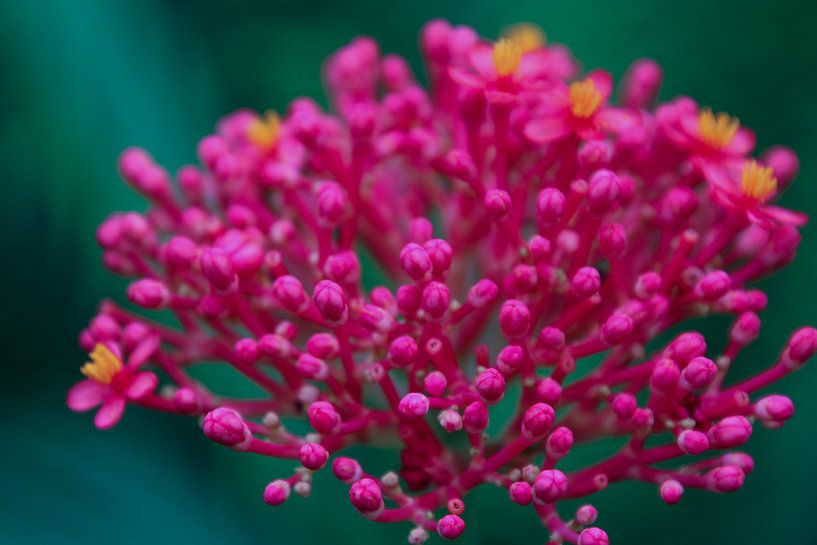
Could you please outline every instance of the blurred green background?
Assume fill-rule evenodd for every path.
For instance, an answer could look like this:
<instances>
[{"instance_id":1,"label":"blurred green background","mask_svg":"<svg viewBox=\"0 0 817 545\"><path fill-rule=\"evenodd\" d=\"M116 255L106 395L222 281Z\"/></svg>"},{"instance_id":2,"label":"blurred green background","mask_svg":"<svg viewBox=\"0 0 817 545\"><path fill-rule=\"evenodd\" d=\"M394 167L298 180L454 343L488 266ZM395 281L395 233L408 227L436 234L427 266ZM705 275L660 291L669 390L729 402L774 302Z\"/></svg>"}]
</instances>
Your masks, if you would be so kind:
<instances>
[{"instance_id":1,"label":"blurred green background","mask_svg":"<svg viewBox=\"0 0 817 545\"><path fill-rule=\"evenodd\" d=\"M181 1L42 0L0 3L0 223L3 358L0 466L0 544L189 542L218 544L404 543L407 526L373 524L356 515L345 497L346 488L328 475L319 475L311 501L296 498L274 510L260 502L265 482L285 472L288 465L238 454L205 441L193 421L130 409L120 425L110 432L95 432L89 415L70 414L62 401L84 358L74 340L104 295L123 299L124 282L103 271L93 229L112 209L142 209L143 203L116 178L115 158L124 146L141 144L172 170L194 159L195 144L222 114L243 106L281 109L297 95L322 96L318 66L331 51L361 33L376 37L385 51L405 54L418 69L417 31L432 16L472 25L485 36L495 36L501 27L521 20L540 23L552 40L568 44L588 68L604 66L618 76L638 56L652 56L666 68L665 99L684 92L719 110L728 110L758 132L760 148L779 142L794 146L803 163L802 174L783 199L789 206L817 214L817 45L813 23L817 10L814 0L782 2L543 1L508 2L419 0L413 2ZM677 507L662 505L653 486L621 484L593 498L601 513L600 521L617 544L748 543L817 544L817 464L813 463L817 439L817 365L778 385L797 401L798 415L779 433L757 430L750 446L759 466L742 491L725 497L691 491ZM739 373L747 373L772 360L793 327L816 322L817 226L807 226L798 262L762 285L771 295L761 338L739 363ZM532 513L511 505L500 491L484 489L469 500L468 529L461 543L542 544L547 538ZM716 321L714 332L722 335L724 323Z\"/></svg>"}]
</instances>

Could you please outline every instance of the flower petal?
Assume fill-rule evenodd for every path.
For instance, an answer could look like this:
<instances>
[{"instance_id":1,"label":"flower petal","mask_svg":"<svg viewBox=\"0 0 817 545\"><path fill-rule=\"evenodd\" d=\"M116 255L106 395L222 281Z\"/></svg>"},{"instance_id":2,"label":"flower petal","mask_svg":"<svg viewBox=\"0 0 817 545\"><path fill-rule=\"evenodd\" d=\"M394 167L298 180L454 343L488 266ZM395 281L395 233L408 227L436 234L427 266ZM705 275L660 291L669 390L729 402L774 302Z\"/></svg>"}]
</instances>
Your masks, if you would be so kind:
<instances>
[{"instance_id":1,"label":"flower petal","mask_svg":"<svg viewBox=\"0 0 817 545\"><path fill-rule=\"evenodd\" d=\"M469 59L472 66L484 80L493 80L498 77L493 58L493 47L486 44L480 44L473 48L469 54Z\"/></svg>"},{"instance_id":2,"label":"flower petal","mask_svg":"<svg viewBox=\"0 0 817 545\"><path fill-rule=\"evenodd\" d=\"M588 78L592 80L597 90L602 94L604 103L606 102L610 95L612 90L613 82L611 74L603 70L595 70L588 74Z\"/></svg>"},{"instance_id":3,"label":"flower petal","mask_svg":"<svg viewBox=\"0 0 817 545\"><path fill-rule=\"evenodd\" d=\"M477 76L458 67L449 67L448 72L449 75L453 81L463 86L473 88L484 88L484 82Z\"/></svg>"},{"instance_id":4,"label":"flower petal","mask_svg":"<svg viewBox=\"0 0 817 545\"><path fill-rule=\"evenodd\" d=\"M120 395L110 395L105 401L96 414L94 420L95 426L99 429L108 429L114 426L120 420L125 408L126 403L124 397Z\"/></svg>"},{"instance_id":5,"label":"flower petal","mask_svg":"<svg viewBox=\"0 0 817 545\"><path fill-rule=\"evenodd\" d=\"M797 227L801 227L807 223L809 218L807 214L801 212L795 211L772 205L767 205L762 207L763 213L780 223Z\"/></svg>"},{"instance_id":6,"label":"flower petal","mask_svg":"<svg viewBox=\"0 0 817 545\"><path fill-rule=\"evenodd\" d=\"M158 384L158 379L155 374L148 372L137 373L133 379L125 392L125 394L128 398L136 400L140 399L153 392Z\"/></svg>"},{"instance_id":7,"label":"flower petal","mask_svg":"<svg viewBox=\"0 0 817 545\"><path fill-rule=\"evenodd\" d=\"M74 411L79 412L87 411L102 403L105 395L109 387L91 380L83 380L74 385L69 391L67 395L66 402L69 408Z\"/></svg>"},{"instance_id":8,"label":"flower petal","mask_svg":"<svg viewBox=\"0 0 817 545\"><path fill-rule=\"evenodd\" d=\"M755 145L756 139L754 132L747 128L741 127L737 132L726 149L727 152L737 155L745 155L751 152Z\"/></svg>"},{"instance_id":9,"label":"flower petal","mask_svg":"<svg viewBox=\"0 0 817 545\"><path fill-rule=\"evenodd\" d=\"M569 132L569 127L563 117L545 117L531 120L525 127L524 132L527 138L533 142L541 144L550 142L566 136Z\"/></svg>"},{"instance_id":10,"label":"flower petal","mask_svg":"<svg viewBox=\"0 0 817 545\"><path fill-rule=\"evenodd\" d=\"M138 367L147 361L155 352L159 348L160 343L158 335L150 334L135 346L128 359L128 365L132 367Z\"/></svg>"}]
</instances>

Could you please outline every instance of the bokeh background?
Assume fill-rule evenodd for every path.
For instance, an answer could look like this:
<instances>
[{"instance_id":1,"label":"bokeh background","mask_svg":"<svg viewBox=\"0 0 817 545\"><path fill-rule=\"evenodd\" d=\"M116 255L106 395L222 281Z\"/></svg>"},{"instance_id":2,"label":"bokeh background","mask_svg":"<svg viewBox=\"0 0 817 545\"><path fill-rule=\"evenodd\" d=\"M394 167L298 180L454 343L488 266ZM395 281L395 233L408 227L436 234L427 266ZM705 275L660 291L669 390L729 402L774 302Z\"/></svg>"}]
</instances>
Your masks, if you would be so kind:
<instances>
[{"instance_id":1,"label":"bokeh background","mask_svg":"<svg viewBox=\"0 0 817 545\"><path fill-rule=\"evenodd\" d=\"M194 159L195 144L220 115L243 106L281 109L298 95L322 96L318 67L330 52L360 33L375 36L385 51L402 53L419 69L417 31L432 16L472 25L491 38L506 24L522 21L538 22L554 41L568 43L587 68L605 66L618 77L633 58L650 55L666 68L663 99L686 93L719 110L728 110L758 132L759 147L786 142L802 155L802 173L783 200L789 206L817 214L817 43L813 26L817 5L813 0L770 2L530 0L512 2L417 0L407 3L375 1L171 1L43 0L0 4L0 275L2 372L0 383L0 542L4 544L175 543L222 544L405 543L406 526L372 524L356 515L345 498L346 488L328 475L319 476L310 502L295 498L276 510L263 505L260 497L264 484L288 465L238 454L204 440L194 421L131 410L115 430L96 432L89 416L70 413L64 405L65 390L79 377L78 367L85 359L74 340L103 295L123 299L124 282L103 271L94 241L94 227L113 209L142 209L143 204L116 176L114 160L124 146L142 144L172 170ZM798 415L779 433L757 430L750 446L759 466L742 491L725 497L691 491L677 507L662 505L653 486L621 484L594 497L603 525L618 544L817 544L817 464L813 463L817 440L817 364L778 385L797 401ZM762 284L771 297L760 339L738 364L739 373L748 373L771 360L794 326L817 323L817 227L807 226L798 262ZM469 502L468 525L462 544L542 544L547 538L531 513L509 504L502 491L483 489ZM367 454L376 467L383 456Z\"/></svg>"}]
</instances>

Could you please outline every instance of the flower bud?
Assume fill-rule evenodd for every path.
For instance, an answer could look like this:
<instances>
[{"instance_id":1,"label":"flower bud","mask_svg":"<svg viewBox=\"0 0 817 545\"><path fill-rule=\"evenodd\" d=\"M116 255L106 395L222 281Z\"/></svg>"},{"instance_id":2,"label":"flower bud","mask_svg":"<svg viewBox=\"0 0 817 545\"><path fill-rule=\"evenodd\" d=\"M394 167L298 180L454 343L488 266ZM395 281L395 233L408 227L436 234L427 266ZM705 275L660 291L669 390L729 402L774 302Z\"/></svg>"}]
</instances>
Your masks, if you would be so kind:
<instances>
[{"instance_id":1,"label":"flower bud","mask_svg":"<svg viewBox=\"0 0 817 545\"><path fill-rule=\"evenodd\" d=\"M304 353L298 357L296 364L296 371L305 378L316 380L324 380L329 374L329 367L323 360L315 357L310 354Z\"/></svg>"},{"instance_id":2,"label":"flower bud","mask_svg":"<svg viewBox=\"0 0 817 545\"><path fill-rule=\"evenodd\" d=\"M435 397L443 396L447 387L447 380L444 374L438 371L433 371L426 376L424 380L424 386L426 391L431 395Z\"/></svg>"},{"instance_id":3,"label":"flower bud","mask_svg":"<svg viewBox=\"0 0 817 545\"><path fill-rule=\"evenodd\" d=\"M350 500L355 509L362 514L369 517L374 518L380 514L384 508L384 504L381 490L379 484L374 480L370 478L363 478L354 483L351 487L349 494Z\"/></svg>"},{"instance_id":4,"label":"flower bud","mask_svg":"<svg viewBox=\"0 0 817 545\"><path fill-rule=\"evenodd\" d=\"M400 251L400 262L403 269L413 280L418 281L426 279L430 275L432 268L432 263L428 254L424 248L418 244L414 243L409 243Z\"/></svg>"},{"instance_id":5,"label":"flower bud","mask_svg":"<svg viewBox=\"0 0 817 545\"><path fill-rule=\"evenodd\" d=\"M298 314L306 310L309 305L309 299L300 281L292 275L285 275L275 279L272 286L273 292L276 298L283 307L291 313Z\"/></svg>"},{"instance_id":6,"label":"flower bud","mask_svg":"<svg viewBox=\"0 0 817 545\"><path fill-rule=\"evenodd\" d=\"M589 182L587 197L587 201L592 211L597 214L603 214L611 211L615 209L622 194L622 183L619 177L613 171L602 169L595 172L592 176Z\"/></svg>"},{"instance_id":7,"label":"flower bud","mask_svg":"<svg viewBox=\"0 0 817 545\"><path fill-rule=\"evenodd\" d=\"M362 469L359 463L354 459L346 457L338 457L334 459L332 466L332 471L336 478L347 484L357 481L362 475Z\"/></svg>"},{"instance_id":8,"label":"flower bud","mask_svg":"<svg viewBox=\"0 0 817 545\"><path fill-rule=\"evenodd\" d=\"M754 341L758 336L761 325L760 319L756 313L751 311L747 311L742 313L735 321L731 329L730 334L731 340L739 345L744 346Z\"/></svg>"},{"instance_id":9,"label":"flower bud","mask_svg":"<svg viewBox=\"0 0 817 545\"><path fill-rule=\"evenodd\" d=\"M450 268L453 256L453 250L448 242L442 239L431 239L426 241L423 245L431 261L433 272L439 275L445 274Z\"/></svg>"},{"instance_id":10,"label":"flower bud","mask_svg":"<svg viewBox=\"0 0 817 545\"><path fill-rule=\"evenodd\" d=\"M512 205L511 197L507 191L496 189L491 189L486 192L483 202L487 213L490 218L496 221L504 220L509 215Z\"/></svg>"},{"instance_id":11,"label":"flower bud","mask_svg":"<svg viewBox=\"0 0 817 545\"><path fill-rule=\"evenodd\" d=\"M169 290L163 283L156 280L145 278L134 282L129 285L127 289L127 296L130 301L139 306L150 309L164 308L169 304L171 296Z\"/></svg>"},{"instance_id":12,"label":"flower bud","mask_svg":"<svg viewBox=\"0 0 817 545\"><path fill-rule=\"evenodd\" d=\"M673 505L679 502L684 492L684 488L678 480L670 479L666 479L660 486L659 493L662 500L669 505Z\"/></svg>"},{"instance_id":13,"label":"flower bud","mask_svg":"<svg viewBox=\"0 0 817 545\"><path fill-rule=\"evenodd\" d=\"M626 72L621 85L621 102L623 106L631 108L648 108L656 99L663 80L663 74L660 66L653 59L643 58L633 62Z\"/></svg>"},{"instance_id":14,"label":"flower bud","mask_svg":"<svg viewBox=\"0 0 817 545\"><path fill-rule=\"evenodd\" d=\"M443 539L452 540L461 535L465 528L465 523L462 518L457 515L449 514L440 519L437 524L437 532Z\"/></svg>"},{"instance_id":15,"label":"flower bud","mask_svg":"<svg viewBox=\"0 0 817 545\"><path fill-rule=\"evenodd\" d=\"M810 327L803 327L796 331L789 340L783 355L782 360L785 365L792 369L797 369L803 366L817 351L817 329Z\"/></svg>"},{"instance_id":16,"label":"flower bud","mask_svg":"<svg viewBox=\"0 0 817 545\"><path fill-rule=\"evenodd\" d=\"M330 327L336 327L345 323L348 317L348 306L345 293L342 287L336 283L330 280L321 280L315 287L313 291L313 299L315 306L320 314Z\"/></svg>"},{"instance_id":17,"label":"flower bud","mask_svg":"<svg viewBox=\"0 0 817 545\"><path fill-rule=\"evenodd\" d=\"M633 395L626 393L620 393L615 396L612 402L612 408L617 417L623 420L629 419L635 412L637 408L637 400Z\"/></svg>"},{"instance_id":18,"label":"flower bud","mask_svg":"<svg viewBox=\"0 0 817 545\"><path fill-rule=\"evenodd\" d=\"M535 496L542 501L548 503L552 503L562 498L567 491L568 482L566 476L562 471L554 469L546 469L539 474L536 479L533 487Z\"/></svg>"},{"instance_id":19,"label":"flower bud","mask_svg":"<svg viewBox=\"0 0 817 545\"><path fill-rule=\"evenodd\" d=\"M533 499L533 494L531 485L524 481L516 481L509 486L509 493L510 499L514 502L520 505L527 505L531 503Z\"/></svg>"},{"instance_id":20,"label":"flower bud","mask_svg":"<svg viewBox=\"0 0 817 545\"><path fill-rule=\"evenodd\" d=\"M400 400L398 408L400 416L407 419L412 419L419 418L428 413L429 407L429 400L424 394L413 392L409 393Z\"/></svg>"},{"instance_id":21,"label":"flower bud","mask_svg":"<svg viewBox=\"0 0 817 545\"><path fill-rule=\"evenodd\" d=\"M463 426L463 420L460 414L455 409L447 409L439 413L438 420L443 429L448 432L455 432L461 430Z\"/></svg>"},{"instance_id":22,"label":"flower bud","mask_svg":"<svg viewBox=\"0 0 817 545\"><path fill-rule=\"evenodd\" d=\"M449 289L446 285L439 282L431 282L423 289L421 303L421 308L431 317L435 319L440 319L447 311L450 305L450 293Z\"/></svg>"},{"instance_id":23,"label":"flower bud","mask_svg":"<svg viewBox=\"0 0 817 545\"><path fill-rule=\"evenodd\" d=\"M598 270L593 267L586 266L579 269L571 280L571 286L576 294L582 298L587 298L598 293L601 286L601 278Z\"/></svg>"},{"instance_id":24,"label":"flower bud","mask_svg":"<svg viewBox=\"0 0 817 545\"><path fill-rule=\"evenodd\" d=\"M677 443L680 449L686 453L694 455L700 454L709 449L710 443L707 435L702 432L694 430L684 430L677 436Z\"/></svg>"},{"instance_id":25,"label":"flower bud","mask_svg":"<svg viewBox=\"0 0 817 545\"><path fill-rule=\"evenodd\" d=\"M717 448L729 448L738 446L744 444L750 437L752 433L752 427L750 422L743 416L736 415L725 417L710 429L708 434L711 441Z\"/></svg>"},{"instance_id":26,"label":"flower bud","mask_svg":"<svg viewBox=\"0 0 817 545\"><path fill-rule=\"evenodd\" d=\"M552 406L558 402L561 396L562 389L560 384L550 377L546 377L538 382L536 386L536 395L538 400Z\"/></svg>"},{"instance_id":27,"label":"flower bud","mask_svg":"<svg viewBox=\"0 0 817 545\"><path fill-rule=\"evenodd\" d=\"M524 362L524 352L521 347L514 345L510 345L503 348L498 355L496 366L502 373L510 375L519 369Z\"/></svg>"},{"instance_id":28,"label":"flower bud","mask_svg":"<svg viewBox=\"0 0 817 545\"><path fill-rule=\"evenodd\" d=\"M390 360L395 366L404 367L411 365L415 362L419 354L419 348L416 341L410 336L404 335L394 339L390 345L388 354Z\"/></svg>"},{"instance_id":29,"label":"flower bud","mask_svg":"<svg viewBox=\"0 0 817 545\"><path fill-rule=\"evenodd\" d=\"M732 492L740 488L744 484L745 476L743 470L739 467L731 465L721 466L710 471L706 475L706 479L707 487L710 491L723 493Z\"/></svg>"},{"instance_id":30,"label":"flower bud","mask_svg":"<svg viewBox=\"0 0 817 545\"><path fill-rule=\"evenodd\" d=\"M763 422L766 427L775 428L779 427L794 414L794 405L792 401L789 397L781 395L770 395L760 399L754 404L753 409L754 415Z\"/></svg>"},{"instance_id":31,"label":"flower bud","mask_svg":"<svg viewBox=\"0 0 817 545\"><path fill-rule=\"evenodd\" d=\"M564 194L557 189L552 187L543 189L539 194L537 200L536 217L538 223L546 225L553 225L558 223L563 212L566 200Z\"/></svg>"},{"instance_id":32,"label":"flower bud","mask_svg":"<svg viewBox=\"0 0 817 545\"><path fill-rule=\"evenodd\" d=\"M700 299L706 302L712 302L717 300L727 293L731 286L731 279L728 273L721 270L717 270L709 273L702 277L695 286L695 293Z\"/></svg>"},{"instance_id":33,"label":"flower bud","mask_svg":"<svg viewBox=\"0 0 817 545\"><path fill-rule=\"evenodd\" d=\"M527 332L530 325L530 312L527 306L522 301L510 299L504 302L500 310L499 317L500 326L503 332L507 337L514 338L518 338L524 336Z\"/></svg>"},{"instance_id":34,"label":"flower bud","mask_svg":"<svg viewBox=\"0 0 817 545\"><path fill-rule=\"evenodd\" d=\"M498 296L498 287L492 280L486 279L481 279L469 290L468 297L468 302L476 308L482 308L493 301Z\"/></svg>"},{"instance_id":35,"label":"flower bud","mask_svg":"<svg viewBox=\"0 0 817 545\"><path fill-rule=\"evenodd\" d=\"M336 433L340 426L341 422L341 417L330 402L316 401L309 406L308 413L308 417L310 424L318 433L325 434L332 434Z\"/></svg>"},{"instance_id":36,"label":"flower bud","mask_svg":"<svg viewBox=\"0 0 817 545\"><path fill-rule=\"evenodd\" d=\"M579 535L577 543L579 545L609 545L609 539L607 533L596 527L592 527L583 530Z\"/></svg>"},{"instance_id":37,"label":"flower bud","mask_svg":"<svg viewBox=\"0 0 817 545\"><path fill-rule=\"evenodd\" d=\"M263 497L264 502L272 506L276 506L281 504L289 498L291 491L291 487L287 481L278 479L269 483L264 490Z\"/></svg>"},{"instance_id":38,"label":"flower bud","mask_svg":"<svg viewBox=\"0 0 817 545\"><path fill-rule=\"evenodd\" d=\"M709 385L713 381L717 374L718 370L716 364L708 358L704 357L697 357L692 359L682 372L682 377L681 382L682 386L691 391L699 389Z\"/></svg>"},{"instance_id":39,"label":"flower bud","mask_svg":"<svg viewBox=\"0 0 817 545\"><path fill-rule=\"evenodd\" d=\"M597 519L598 515L598 511L593 505L586 504L579 507L576 512L575 518L577 522L583 526L588 526L594 523Z\"/></svg>"},{"instance_id":40,"label":"flower bud","mask_svg":"<svg viewBox=\"0 0 817 545\"><path fill-rule=\"evenodd\" d=\"M532 405L524 414L522 425L522 435L532 441L543 438L547 434L555 419L555 411L549 404L539 402Z\"/></svg>"},{"instance_id":41,"label":"flower bud","mask_svg":"<svg viewBox=\"0 0 817 545\"><path fill-rule=\"evenodd\" d=\"M205 417L203 423L203 431L208 438L218 443L240 449L251 441L252 437L251 431L241 416L235 411L229 408L219 407L209 412Z\"/></svg>"},{"instance_id":42,"label":"flower bud","mask_svg":"<svg viewBox=\"0 0 817 545\"><path fill-rule=\"evenodd\" d=\"M321 445L317 443L304 443L299 450L299 459L302 465L306 468L315 471L323 468L328 460L328 451Z\"/></svg>"},{"instance_id":43,"label":"flower bud","mask_svg":"<svg viewBox=\"0 0 817 545\"><path fill-rule=\"evenodd\" d=\"M572 431L568 428L563 426L560 426L553 431L548 438L546 444L546 449L548 456L554 459L559 459L568 454L574 443L574 439Z\"/></svg>"},{"instance_id":44,"label":"flower bud","mask_svg":"<svg viewBox=\"0 0 817 545\"><path fill-rule=\"evenodd\" d=\"M477 376L475 380L475 387L480 396L488 403L494 403L498 401L503 397L505 389L505 379L497 369L491 368L484 371Z\"/></svg>"},{"instance_id":45,"label":"flower bud","mask_svg":"<svg viewBox=\"0 0 817 545\"><path fill-rule=\"evenodd\" d=\"M485 404L479 401L475 401L468 405L463 412L463 421L464 429L469 433L480 433L487 428L489 420L488 410Z\"/></svg>"}]
</instances>

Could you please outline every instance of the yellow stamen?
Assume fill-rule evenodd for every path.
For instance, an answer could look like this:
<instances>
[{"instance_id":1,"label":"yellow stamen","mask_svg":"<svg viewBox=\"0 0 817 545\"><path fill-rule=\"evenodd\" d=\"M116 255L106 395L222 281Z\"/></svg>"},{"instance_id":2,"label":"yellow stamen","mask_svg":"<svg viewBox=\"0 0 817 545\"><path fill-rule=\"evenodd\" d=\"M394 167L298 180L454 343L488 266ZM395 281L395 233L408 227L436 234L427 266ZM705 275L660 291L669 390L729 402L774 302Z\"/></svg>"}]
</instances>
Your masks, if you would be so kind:
<instances>
[{"instance_id":1,"label":"yellow stamen","mask_svg":"<svg viewBox=\"0 0 817 545\"><path fill-rule=\"evenodd\" d=\"M546 35L537 25L529 23L521 23L512 26L505 30L504 37L517 45L522 55L540 49L546 45Z\"/></svg>"},{"instance_id":2,"label":"yellow stamen","mask_svg":"<svg viewBox=\"0 0 817 545\"><path fill-rule=\"evenodd\" d=\"M278 140L280 129L280 120L278 116L275 112L269 111L262 117L260 117L252 122L247 129L247 137L255 145L264 150L269 150L273 148Z\"/></svg>"},{"instance_id":3,"label":"yellow stamen","mask_svg":"<svg viewBox=\"0 0 817 545\"><path fill-rule=\"evenodd\" d=\"M744 166L741 179L741 186L744 194L760 202L764 202L777 190L777 179L775 178L771 167L764 167L753 160Z\"/></svg>"},{"instance_id":4,"label":"yellow stamen","mask_svg":"<svg viewBox=\"0 0 817 545\"><path fill-rule=\"evenodd\" d=\"M523 53L519 46L513 41L506 38L502 38L495 43L493 49L493 61L498 75L503 77L508 76L514 73L520 64Z\"/></svg>"},{"instance_id":5,"label":"yellow stamen","mask_svg":"<svg viewBox=\"0 0 817 545\"><path fill-rule=\"evenodd\" d=\"M82 374L100 384L109 384L122 367L122 363L119 358L104 345L98 342L94 349L90 354L91 361L84 364L80 369Z\"/></svg>"},{"instance_id":6,"label":"yellow stamen","mask_svg":"<svg viewBox=\"0 0 817 545\"><path fill-rule=\"evenodd\" d=\"M603 95L596 87L592 79L588 78L582 81L571 83L569 90L569 99L571 111L574 116L580 118L590 118L599 108L603 99Z\"/></svg>"},{"instance_id":7,"label":"yellow stamen","mask_svg":"<svg viewBox=\"0 0 817 545\"><path fill-rule=\"evenodd\" d=\"M705 109L698 116L700 138L709 145L716 148L722 148L729 145L740 127L739 120L731 117L725 113L719 113L716 115L709 109Z\"/></svg>"}]
</instances>

